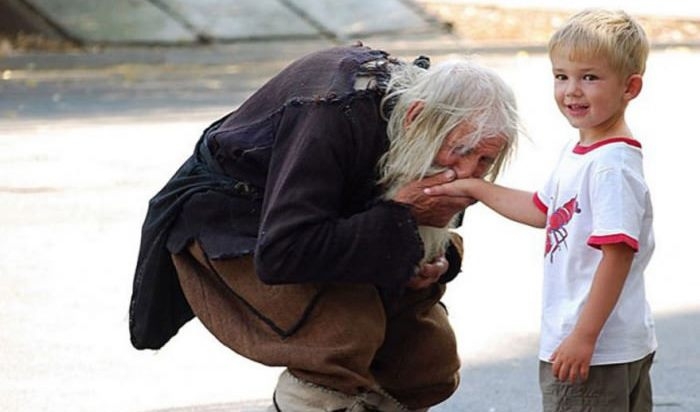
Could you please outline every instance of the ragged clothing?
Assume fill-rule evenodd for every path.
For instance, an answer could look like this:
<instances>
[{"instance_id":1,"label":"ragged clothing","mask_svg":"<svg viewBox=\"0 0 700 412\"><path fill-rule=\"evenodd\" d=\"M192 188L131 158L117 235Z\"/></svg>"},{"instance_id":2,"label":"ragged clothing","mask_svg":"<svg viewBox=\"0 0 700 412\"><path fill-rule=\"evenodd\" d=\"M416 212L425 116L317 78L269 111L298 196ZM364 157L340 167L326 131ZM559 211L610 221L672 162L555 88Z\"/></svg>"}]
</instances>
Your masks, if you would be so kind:
<instances>
[{"instance_id":1,"label":"ragged clothing","mask_svg":"<svg viewBox=\"0 0 700 412\"><path fill-rule=\"evenodd\" d=\"M389 143L380 105L385 91L381 86L388 77L390 64L398 64L384 52L363 47L338 47L310 54L294 62L258 90L237 109L211 125L203 134L193 154L159 193L151 200L144 224L130 307L130 328L132 344L138 349L162 347L193 314L183 295L171 258L196 240L209 258L214 260L253 255L258 276L268 284L312 282L345 282L374 284L385 297L398 296L423 254L422 244L417 232L417 225L406 205L380 199L377 164ZM451 246L446 253L450 266L442 281L451 280L461 269L461 255ZM358 87L358 79L368 80Z\"/></svg>"}]
</instances>

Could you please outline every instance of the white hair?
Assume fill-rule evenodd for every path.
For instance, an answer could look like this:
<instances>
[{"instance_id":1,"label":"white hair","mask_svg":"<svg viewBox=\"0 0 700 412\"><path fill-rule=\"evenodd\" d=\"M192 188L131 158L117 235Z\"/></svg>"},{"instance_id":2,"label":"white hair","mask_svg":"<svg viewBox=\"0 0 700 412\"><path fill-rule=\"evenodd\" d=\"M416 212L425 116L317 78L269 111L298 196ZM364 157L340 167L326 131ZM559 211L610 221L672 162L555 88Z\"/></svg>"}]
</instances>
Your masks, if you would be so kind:
<instances>
[{"instance_id":1,"label":"white hair","mask_svg":"<svg viewBox=\"0 0 700 412\"><path fill-rule=\"evenodd\" d=\"M382 102L382 107L391 106L387 130L390 146L380 161L380 181L385 191L385 198L390 199L400 187L409 182L440 171L434 164L434 160L449 133L460 123L467 121L471 127L466 143L471 147L475 147L486 138L498 137L504 139L504 147L496 159L493 167L484 178L494 180L514 151L519 130L519 123L514 95L512 91L495 72L468 59L453 59L426 70L410 65L398 65L392 71L387 93ZM419 227L425 250L424 261L429 261L443 253L449 238L449 227L454 227L454 219L447 228ZM422 105L421 111L410 121L411 127L406 127L409 110L416 101Z\"/></svg>"}]
</instances>

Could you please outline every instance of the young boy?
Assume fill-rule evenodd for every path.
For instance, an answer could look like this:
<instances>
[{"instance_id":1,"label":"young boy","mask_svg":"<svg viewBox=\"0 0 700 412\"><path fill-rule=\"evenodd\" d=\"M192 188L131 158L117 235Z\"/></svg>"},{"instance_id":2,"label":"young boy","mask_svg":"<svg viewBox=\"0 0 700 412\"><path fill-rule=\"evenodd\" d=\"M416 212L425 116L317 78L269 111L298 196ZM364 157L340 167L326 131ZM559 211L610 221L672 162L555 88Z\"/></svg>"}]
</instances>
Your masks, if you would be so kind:
<instances>
[{"instance_id":1,"label":"young boy","mask_svg":"<svg viewBox=\"0 0 700 412\"><path fill-rule=\"evenodd\" d=\"M627 13L599 10L586 10L574 16L554 34L549 43L549 53L553 71L555 100L561 112L579 133L579 139L567 148L543 189L533 194L500 186L478 179L463 179L425 190L428 194L472 197L480 201L507 218L546 230L541 341L540 346L540 380L544 411L652 411L652 401L649 371L657 344L650 309L646 300L643 274L654 248L650 195L643 176L641 144L634 139L625 119L625 107L640 93L649 47L644 30Z\"/></svg>"}]
</instances>

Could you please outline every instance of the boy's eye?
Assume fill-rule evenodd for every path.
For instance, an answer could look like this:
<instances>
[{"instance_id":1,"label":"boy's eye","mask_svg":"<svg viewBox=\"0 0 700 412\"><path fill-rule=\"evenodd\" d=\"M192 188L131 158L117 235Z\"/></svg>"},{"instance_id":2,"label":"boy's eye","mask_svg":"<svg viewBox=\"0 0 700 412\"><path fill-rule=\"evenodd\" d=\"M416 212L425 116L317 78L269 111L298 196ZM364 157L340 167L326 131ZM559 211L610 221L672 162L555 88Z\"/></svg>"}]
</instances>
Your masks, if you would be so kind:
<instances>
[{"instance_id":1,"label":"boy's eye","mask_svg":"<svg viewBox=\"0 0 700 412\"><path fill-rule=\"evenodd\" d=\"M562 74L555 74L554 77L557 81L558 80L562 81L567 79L567 76Z\"/></svg>"},{"instance_id":2,"label":"boy's eye","mask_svg":"<svg viewBox=\"0 0 700 412\"><path fill-rule=\"evenodd\" d=\"M595 75L591 74L587 74L583 76L583 80L588 81L593 81L598 79L599 78Z\"/></svg>"}]
</instances>

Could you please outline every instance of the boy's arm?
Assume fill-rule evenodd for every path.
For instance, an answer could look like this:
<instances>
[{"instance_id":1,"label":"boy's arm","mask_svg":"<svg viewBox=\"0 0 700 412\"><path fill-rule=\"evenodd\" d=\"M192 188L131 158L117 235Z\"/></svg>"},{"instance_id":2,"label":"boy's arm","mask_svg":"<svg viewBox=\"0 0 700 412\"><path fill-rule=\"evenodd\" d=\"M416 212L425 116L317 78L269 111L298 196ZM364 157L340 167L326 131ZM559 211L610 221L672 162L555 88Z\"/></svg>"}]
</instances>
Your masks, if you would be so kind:
<instances>
[{"instance_id":1,"label":"boy's arm","mask_svg":"<svg viewBox=\"0 0 700 412\"><path fill-rule=\"evenodd\" d=\"M553 363L553 375L563 381L568 380L573 383L579 377L582 381L587 379L592 356L597 339L604 325L617 302L630 269L635 251L623 243L601 245L603 256L599 264L590 289L588 298L584 306L580 317L571 333L560 345L549 360Z\"/></svg>"},{"instance_id":2,"label":"boy's arm","mask_svg":"<svg viewBox=\"0 0 700 412\"><path fill-rule=\"evenodd\" d=\"M533 193L501 186L477 178L466 178L424 189L426 193L432 195L442 195L474 198L508 219L539 228L545 228L546 216L533 202Z\"/></svg>"}]
</instances>

